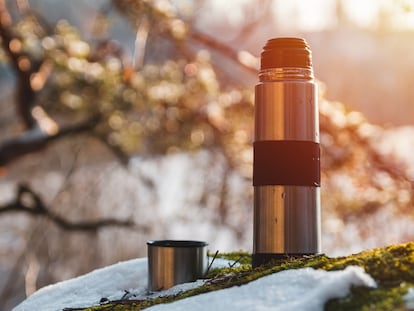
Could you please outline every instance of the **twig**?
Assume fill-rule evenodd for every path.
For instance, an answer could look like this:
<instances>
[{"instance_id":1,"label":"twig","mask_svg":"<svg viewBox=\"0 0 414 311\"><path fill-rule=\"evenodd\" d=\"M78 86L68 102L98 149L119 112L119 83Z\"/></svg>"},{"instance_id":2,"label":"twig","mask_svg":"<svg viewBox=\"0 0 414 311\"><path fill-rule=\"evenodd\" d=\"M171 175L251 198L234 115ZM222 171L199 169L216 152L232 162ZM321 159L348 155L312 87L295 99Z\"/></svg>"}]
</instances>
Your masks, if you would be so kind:
<instances>
[{"instance_id":1,"label":"twig","mask_svg":"<svg viewBox=\"0 0 414 311\"><path fill-rule=\"evenodd\" d=\"M211 262L208 267L206 272L205 275L207 275L211 268L213 263L218 255L219 254L219 250L218 249L213 257L212 261Z\"/></svg>"},{"instance_id":2,"label":"twig","mask_svg":"<svg viewBox=\"0 0 414 311\"><path fill-rule=\"evenodd\" d=\"M239 256L239 258L232 263L230 264L229 262L229 267L232 268L238 263L239 263L239 262L242 257L243 256Z\"/></svg>"}]
</instances>

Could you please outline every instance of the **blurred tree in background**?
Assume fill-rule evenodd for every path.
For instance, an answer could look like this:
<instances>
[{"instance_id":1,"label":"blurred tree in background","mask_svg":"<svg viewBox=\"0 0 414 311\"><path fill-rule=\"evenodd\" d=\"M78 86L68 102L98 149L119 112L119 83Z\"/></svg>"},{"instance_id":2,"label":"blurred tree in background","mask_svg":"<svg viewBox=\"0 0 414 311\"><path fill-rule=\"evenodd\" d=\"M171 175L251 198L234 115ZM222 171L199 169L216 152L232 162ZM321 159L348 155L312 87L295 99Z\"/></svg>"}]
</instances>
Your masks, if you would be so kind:
<instances>
[{"instance_id":1,"label":"blurred tree in background","mask_svg":"<svg viewBox=\"0 0 414 311\"><path fill-rule=\"evenodd\" d=\"M116 151L121 160L126 161L131 155L158 155L181 150L193 150L201 148L218 149L225 153L230 162L241 162L243 153L251 139L252 94L250 90L244 90L225 83L226 77L217 78L221 74L211 61L211 55L207 50L193 47L194 41L209 48L232 53L229 57L237 56L237 52L217 42L212 38L191 32L191 25L178 16L171 3L162 1L158 2L114 1L112 7L128 17L137 34L134 55L131 60L117 42L107 39L86 42L73 26L62 20L54 26L44 25L28 7L20 9L20 19L12 24L4 18L2 25L4 56L8 57L17 77L17 94L15 104L18 108L18 116L25 130L21 136L33 135L37 131L43 132L33 139L13 138L9 145L3 144L0 156L0 162L3 166L23 154L42 147L53 139L79 131L90 130ZM107 20L103 16L95 21L96 32L103 32Z\"/></svg>"},{"instance_id":2,"label":"blurred tree in background","mask_svg":"<svg viewBox=\"0 0 414 311\"><path fill-rule=\"evenodd\" d=\"M43 160L40 170L46 171L57 166L63 169L65 176L49 184L30 175L31 170L22 164L20 180L14 179L15 189L8 198L1 201L0 214L7 221L17 219L17 213L37 217L20 218L19 236L25 241L22 252L11 252L15 259L0 293L2 302L15 291L23 272L26 293L35 287L88 271L95 266L142 253L135 252L155 229L156 221L150 219L153 212L142 206L155 204L151 198L137 205L134 186L127 188L130 196L119 199L112 210L96 211L106 190L99 189L104 179L108 188L117 189L130 182L140 184L137 196L142 197L144 192L157 192L154 180L141 169L131 178L131 159L157 159L167 155L185 153L202 162L202 170L190 172L195 176L189 183L187 204L197 207L197 211L183 211L181 217L188 220L205 216L205 207L214 215L209 220L218 226L228 226L240 241L248 241L250 221L253 121L253 88L249 81L257 76L258 59L254 55L199 31L194 26L193 13L195 8L178 7L169 1L148 1L114 0L99 8L90 23L91 37L87 38L65 19L52 23L30 7L27 1L4 1L0 2L1 61L12 70L15 81L13 98L1 104L16 108L1 124L0 159L1 174L6 179L10 169L36 152ZM321 82L320 115L323 175L322 200L326 219L340 220L326 225L326 231L335 240L345 222L354 222L361 225L367 217L384 208L392 209L393 213L412 215L413 183L403 166L394 159L381 152L377 145L383 129L369 123L361 113L348 110L343 104L326 100ZM109 35L113 14L125 17L136 36L132 54ZM114 163L129 173L120 178L99 167L87 170L94 163ZM268 1L241 31L245 36L267 12ZM110 255L104 258L98 254L103 242L110 244ZM371 233L365 225L355 234L365 239ZM250 77L244 86L234 77L238 75ZM47 152L59 154L57 164L47 156ZM119 232L112 231L112 237L101 233L103 227ZM61 234L72 230L71 238ZM236 178L238 190L234 190ZM55 190L45 190L46 186Z\"/></svg>"}]
</instances>

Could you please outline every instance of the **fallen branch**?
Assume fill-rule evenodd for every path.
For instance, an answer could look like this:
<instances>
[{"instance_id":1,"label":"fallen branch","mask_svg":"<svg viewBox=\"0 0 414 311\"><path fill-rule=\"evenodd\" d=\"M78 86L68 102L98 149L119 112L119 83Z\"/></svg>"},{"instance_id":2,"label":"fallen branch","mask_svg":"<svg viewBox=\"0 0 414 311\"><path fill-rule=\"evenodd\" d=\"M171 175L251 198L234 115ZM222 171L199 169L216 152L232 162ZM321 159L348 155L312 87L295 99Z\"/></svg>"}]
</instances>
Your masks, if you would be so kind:
<instances>
[{"instance_id":1,"label":"fallen branch","mask_svg":"<svg viewBox=\"0 0 414 311\"><path fill-rule=\"evenodd\" d=\"M18 184L17 196L15 200L7 204L0 207L0 214L5 213L17 212L29 214L33 216L42 216L47 218L61 228L68 231L95 231L104 227L127 227L131 228L135 226L134 222L130 220L121 220L110 218L91 221L72 222L56 214L46 206L39 195L37 194L25 184Z\"/></svg>"}]
</instances>

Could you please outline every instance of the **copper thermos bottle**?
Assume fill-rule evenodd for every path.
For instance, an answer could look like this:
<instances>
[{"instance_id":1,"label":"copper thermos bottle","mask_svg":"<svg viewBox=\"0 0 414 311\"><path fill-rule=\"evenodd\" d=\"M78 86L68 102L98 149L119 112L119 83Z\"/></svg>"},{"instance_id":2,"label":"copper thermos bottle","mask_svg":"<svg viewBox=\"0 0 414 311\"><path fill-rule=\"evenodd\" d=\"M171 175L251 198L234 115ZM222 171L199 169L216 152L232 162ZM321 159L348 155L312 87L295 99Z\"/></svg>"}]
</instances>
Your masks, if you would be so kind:
<instances>
[{"instance_id":1,"label":"copper thermos bottle","mask_svg":"<svg viewBox=\"0 0 414 311\"><path fill-rule=\"evenodd\" d=\"M320 157L317 85L314 80L311 51L305 40L300 38L275 38L267 41L261 54L260 80L255 89L255 128L253 174L254 198L254 221L253 266L258 266L275 258L320 253Z\"/></svg>"}]
</instances>

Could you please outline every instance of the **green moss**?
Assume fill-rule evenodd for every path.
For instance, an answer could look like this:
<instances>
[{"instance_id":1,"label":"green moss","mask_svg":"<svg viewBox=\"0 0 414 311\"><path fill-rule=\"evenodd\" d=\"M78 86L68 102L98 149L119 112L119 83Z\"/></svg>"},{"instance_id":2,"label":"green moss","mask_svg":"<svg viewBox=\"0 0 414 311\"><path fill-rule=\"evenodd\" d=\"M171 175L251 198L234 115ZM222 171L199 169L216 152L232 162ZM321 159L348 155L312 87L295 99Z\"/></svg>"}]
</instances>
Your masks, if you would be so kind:
<instances>
[{"instance_id":1,"label":"green moss","mask_svg":"<svg viewBox=\"0 0 414 311\"><path fill-rule=\"evenodd\" d=\"M356 287L352 289L351 293L348 297L329 301L326 306L325 310L404 310L402 297L410 287L414 287L414 243L408 243L370 250L344 257L331 258L324 255L306 256L299 258L291 258L281 261L275 261L267 265L252 269L251 264L251 255L244 252L239 252L223 254L218 254L217 257L232 260L239 264L209 271L205 284L199 287L173 296L161 297L144 301L127 301L113 302L99 306L76 310L90 311L115 310L141 310L156 304L165 303L208 292L244 284L264 276L284 270L308 267L327 270L340 270L352 265L362 266L376 281L379 287L373 289L362 287Z\"/></svg>"},{"instance_id":2,"label":"green moss","mask_svg":"<svg viewBox=\"0 0 414 311\"><path fill-rule=\"evenodd\" d=\"M226 253L222 253L218 254L218 258L220 258L225 259L231 261L235 261L232 263L230 263L230 265L239 264L251 264L251 254L247 252L243 251L237 251L239 252ZM209 254L210 257L214 258L214 256L213 254Z\"/></svg>"},{"instance_id":3,"label":"green moss","mask_svg":"<svg viewBox=\"0 0 414 311\"><path fill-rule=\"evenodd\" d=\"M405 310L402 297L408 289L407 284L402 286L392 287L380 287L375 290L363 287L353 288L350 296L342 299L337 299L329 301L325 306L325 310L329 311L344 310L358 310L369 311L373 310L377 311L400 310Z\"/></svg>"}]
</instances>

